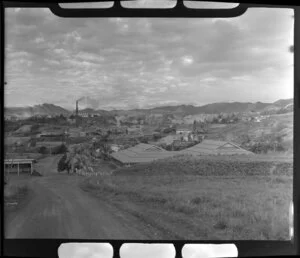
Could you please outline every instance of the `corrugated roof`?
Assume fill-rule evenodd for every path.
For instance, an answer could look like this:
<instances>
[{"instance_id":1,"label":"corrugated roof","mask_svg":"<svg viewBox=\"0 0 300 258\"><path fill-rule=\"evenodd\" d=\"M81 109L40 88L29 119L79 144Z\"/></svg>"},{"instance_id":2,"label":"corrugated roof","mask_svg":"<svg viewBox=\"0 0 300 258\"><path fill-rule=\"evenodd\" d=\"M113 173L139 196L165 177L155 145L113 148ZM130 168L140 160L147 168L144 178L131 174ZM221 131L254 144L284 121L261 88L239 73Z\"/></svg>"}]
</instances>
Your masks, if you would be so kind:
<instances>
[{"instance_id":1,"label":"corrugated roof","mask_svg":"<svg viewBox=\"0 0 300 258\"><path fill-rule=\"evenodd\" d=\"M202 142L190 148L181 151L182 154L195 154L193 155L202 154L219 154L224 155L229 154L227 155L242 154L254 154L240 147L233 143L229 142L212 140L203 140Z\"/></svg>"},{"instance_id":2,"label":"corrugated roof","mask_svg":"<svg viewBox=\"0 0 300 258\"><path fill-rule=\"evenodd\" d=\"M183 154L200 155L231 155L254 154L230 142L210 140L203 140L202 142L196 145L186 149L179 151L167 151L159 147L154 145L146 144L141 143L133 147L111 154L112 157L118 160L123 163L135 163L150 162L155 160L160 159L171 157L177 155Z\"/></svg>"},{"instance_id":3,"label":"corrugated roof","mask_svg":"<svg viewBox=\"0 0 300 258\"><path fill-rule=\"evenodd\" d=\"M58 146L64 144L64 142L60 141L44 141L40 142L36 142L36 145L37 147L42 146L53 146L51 147L55 146Z\"/></svg>"},{"instance_id":4,"label":"corrugated roof","mask_svg":"<svg viewBox=\"0 0 300 258\"><path fill-rule=\"evenodd\" d=\"M34 161L34 159L5 159L4 162L6 164L10 164L25 163L30 163Z\"/></svg>"},{"instance_id":5,"label":"corrugated roof","mask_svg":"<svg viewBox=\"0 0 300 258\"><path fill-rule=\"evenodd\" d=\"M170 157L174 155L174 152L167 151L157 146L148 144L140 143L140 144L124 150L111 154L112 157L122 162L123 163L131 163L150 162L157 159L158 159Z\"/></svg>"}]
</instances>

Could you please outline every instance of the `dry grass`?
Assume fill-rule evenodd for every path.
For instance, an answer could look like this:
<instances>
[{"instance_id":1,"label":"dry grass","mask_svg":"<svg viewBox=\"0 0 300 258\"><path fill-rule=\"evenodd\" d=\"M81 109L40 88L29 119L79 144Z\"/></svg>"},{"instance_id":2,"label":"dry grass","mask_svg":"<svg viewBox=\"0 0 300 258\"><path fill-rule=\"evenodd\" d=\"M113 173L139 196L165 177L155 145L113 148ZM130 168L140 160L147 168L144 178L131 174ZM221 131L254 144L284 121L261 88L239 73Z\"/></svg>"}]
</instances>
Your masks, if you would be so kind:
<instances>
[{"instance_id":1,"label":"dry grass","mask_svg":"<svg viewBox=\"0 0 300 258\"><path fill-rule=\"evenodd\" d=\"M4 200L5 204L9 206L12 205L18 205L25 197L28 193L28 186L25 184L9 184L4 187Z\"/></svg>"},{"instance_id":2,"label":"dry grass","mask_svg":"<svg viewBox=\"0 0 300 258\"><path fill-rule=\"evenodd\" d=\"M106 193L113 193L125 199L136 200L145 205L154 205L161 209L169 210L170 217L175 213L185 217L193 218L192 223L196 235L199 230L205 233L207 239L272 240L289 240L289 205L292 198L292 177L286 173L276 173L277 175L251 173L247 175L243 173L237 173L239 162L235 167L234 171L228 171L223 175L216 174L209 176L192 173L179 173L180 166L172 165L163 168L164 174L155 166L157 173L147 173L142 170L138 173L126 173L121 171L113 176L107 176L89 179L86 188L97 189L102 195ZM287 165L278 164L277 170L282 172ZM218 163L214 160L215 171L218 171ZM245 165L241 165L239 169L243 169ZM258 164L259 171L262 168ZM255 165L251 168L255 170ZM148 170L152 168L148 166Z\"/></svg>"}]
</instances>

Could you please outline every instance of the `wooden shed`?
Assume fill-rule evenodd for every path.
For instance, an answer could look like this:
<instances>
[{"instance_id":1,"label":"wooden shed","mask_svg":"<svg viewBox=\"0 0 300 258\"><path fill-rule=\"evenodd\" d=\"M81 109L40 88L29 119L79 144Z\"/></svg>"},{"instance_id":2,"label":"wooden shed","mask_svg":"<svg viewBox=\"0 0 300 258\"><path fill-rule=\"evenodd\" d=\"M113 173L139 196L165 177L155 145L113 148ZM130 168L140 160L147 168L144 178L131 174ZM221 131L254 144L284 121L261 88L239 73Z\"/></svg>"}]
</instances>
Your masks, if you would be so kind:
<instances>
[{"instance_id":1,"label":"wooden shed","mask_svg":"<svg viewBox=\"0 0 300 258\"><path fill-rule=\"evenodd\" d=\"M33 165L35 161L34 159L22 159L18 158L16 159L5 159L4 162L4 166L5 170L8 174L13 173L17 173L18 175L21 173L28 173L32 174L33 172Z\"/></svg>"}]
</instances>

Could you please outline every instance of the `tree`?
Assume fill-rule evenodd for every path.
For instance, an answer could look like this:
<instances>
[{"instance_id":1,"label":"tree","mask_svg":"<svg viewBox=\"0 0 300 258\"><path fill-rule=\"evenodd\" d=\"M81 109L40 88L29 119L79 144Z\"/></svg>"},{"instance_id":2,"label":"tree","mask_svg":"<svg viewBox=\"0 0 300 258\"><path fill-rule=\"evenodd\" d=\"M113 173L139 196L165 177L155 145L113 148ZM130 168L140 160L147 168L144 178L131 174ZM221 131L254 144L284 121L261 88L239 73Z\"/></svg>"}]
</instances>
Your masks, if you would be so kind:
<instances>
[{"instance_id":1,"label":"tree","mask_svg":"<svg viewBox=\"0 0 300 258\"><path fill-rule=\"evenodd\" d=\"M59 161L57 167L58 172L61 172L68 169L68 165L66 161L67 161L67 156L68 155L64 154Z\"/></svg>"},{"instance_id":2,"label":"tree","mask_svg":"<svg viewBox=\"0 0 300 258\"><path fill-rule=\"evenodd\" d=\"M44 146L41 146L38 151L39 153L43 154L47 154L48 153L48 149Z\"/></svg>"},{"instance_id":3,"label":"tree","mask_svg":"<svg viewBox=\"0 0 300 258\"><path fill-rule=\"evenodd\" d=\"M196 120L194 120L193 125L193 131L194 133L197 129L197 124Z\"/></svg>"},{"instance_id":4,"label":"tree","mask_svg":"<svg viewBox=\"0 0 300 258\"><path fill-rule=\"evenodd\" d=\"M67 147L63 144L61 144L61 145L57 147L53 150L52 149L52 154L63 154L67 152Z\"/></svg>"}]
</instances>

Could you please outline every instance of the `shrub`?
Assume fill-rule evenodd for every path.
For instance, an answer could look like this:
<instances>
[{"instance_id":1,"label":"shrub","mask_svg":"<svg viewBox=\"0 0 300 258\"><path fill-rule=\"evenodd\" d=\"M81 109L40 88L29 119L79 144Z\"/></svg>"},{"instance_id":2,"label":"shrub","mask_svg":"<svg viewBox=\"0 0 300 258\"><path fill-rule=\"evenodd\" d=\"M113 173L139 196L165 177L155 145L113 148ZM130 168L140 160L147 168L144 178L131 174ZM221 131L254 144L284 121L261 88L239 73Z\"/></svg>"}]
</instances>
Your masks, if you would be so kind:
<instances>
[{"instance_id":1,"label":"shrub","mask_svg":"<svg viewBox=\"0 0 300 258\"><path fill-rule=\"evenodd\" d=\"M47 154L48 153L48 149L44 146L41 146L38 150L39 153L43 154Z\"/></svg>"},{"instance_id":2,"label":"shrub","mask_svg":"<svg viewBox=\"0 0 300 258\"><path fill-rule=\"evenodd\" d=\"M61 172L67 169L68 165L66 162L67 156L68 155L64 154L59 161L57 167L58 172Z\"/></svg>"},{"instance_id":3,"label":"shrub","mask_svg":"<svg viewBox=\"0 0 300 258\"><path fill-rule=\"evenodd\" d=\"M63 144L61 144L61 145L57 147L52 150L52 154L65 154L67 151L67 147Z\"/></svg>"}]
</instances>

